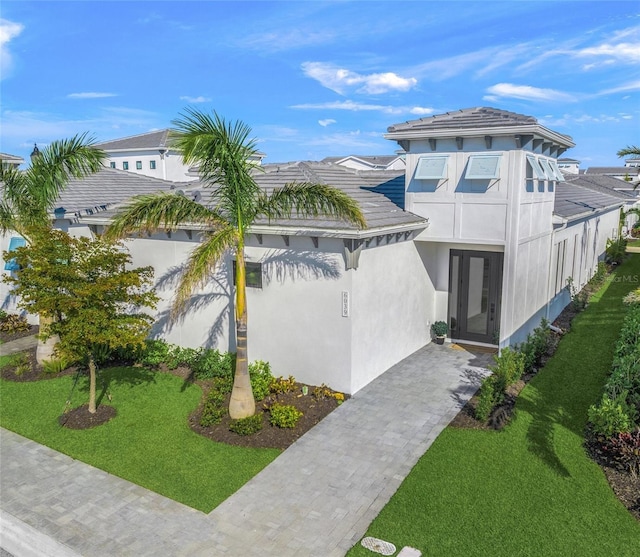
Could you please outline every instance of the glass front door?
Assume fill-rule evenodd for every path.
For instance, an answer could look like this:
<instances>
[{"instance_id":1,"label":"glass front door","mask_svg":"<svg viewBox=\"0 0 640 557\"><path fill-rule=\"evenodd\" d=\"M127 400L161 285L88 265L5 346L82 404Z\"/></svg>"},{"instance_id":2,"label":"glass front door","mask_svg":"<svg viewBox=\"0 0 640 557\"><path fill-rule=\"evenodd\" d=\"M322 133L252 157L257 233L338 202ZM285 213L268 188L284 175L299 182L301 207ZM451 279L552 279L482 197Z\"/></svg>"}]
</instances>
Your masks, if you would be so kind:
<instances>
[{"instance_id":1,"label":"glass front door","mask_svg":"<svg viewBox=\"0 0 640 557\"><path fill-rule=\"evenodd\" d=\"M450 250L449 313L450 338L496 344L498 343L503 253L463 250Z\"/></svg>"}]
</instances>

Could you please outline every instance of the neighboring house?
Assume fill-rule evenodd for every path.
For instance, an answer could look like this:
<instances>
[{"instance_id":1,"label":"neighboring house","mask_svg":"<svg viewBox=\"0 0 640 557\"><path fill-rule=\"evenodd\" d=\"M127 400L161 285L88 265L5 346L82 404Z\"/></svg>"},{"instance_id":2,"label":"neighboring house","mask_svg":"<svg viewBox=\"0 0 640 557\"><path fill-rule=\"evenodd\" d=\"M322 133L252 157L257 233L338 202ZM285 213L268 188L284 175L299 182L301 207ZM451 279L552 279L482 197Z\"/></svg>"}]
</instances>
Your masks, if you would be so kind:
<instances>
[{"instance_id":1,"label":"neighboring house","mask_svg":"<svg viewBox=\"0 0 640 557\"><path fill-rule=\"evenodd\" d=\"M640 175L640 167L629 166L625 165L626 166L612 167L590 167L586 169L585 174L590 175L602 175L607 176L628 182L638 182Z\"/></svg>"},{"instance_id":2,"label":"neighboring house","mask_svg":"<svg viewBox=\"0 0 640 557\"><path fill-rule=\"evenodd\" d=\"M336 164L357 170L404 170L406 166L404 158L404 153L400 154L392 155L367 156L351 155L347 157L327 157L321 161Z\"/></svg>"},{"instance_id":3,"label":"neighboring house","mask_svg":"<svg viewBox=\"0 0 640 557\"><path fill-rule=\"evenodd\" d=\"M567 158L560 158L556 161L560 170L566 173L575 174L579 174L580 172L579 165L580 167L580 161L575 159Z\"/></svg>"},{"instance_id":4,"label":"neighboring house","mask_svg":"<svg viewBox=\"0 0 640 557\"><path fill-rule=\"evenodd\" d=\"M193 167L183 164L181 154L170 146L169 129L164 129L129 137L99 143L95 145L107 153L105 166L161 179L179 182L189 182L198 180L197 167ZM265 154L261 153L256 159L256 165L260 163Z\"/></svg>"},{"instance_id":5,"label":"neighboring house","mask_svg":"<svg viewBox=\"0 0 640 557\"><path fill-rule=\"evenodd\" d=\"M335 220L293 218L258 222L247 237L249 338L249 359L269 360L276 375L292 375L309 384L323 384L353 394L383 372L430 341L430 324L439 319L449 323L451 340L504 346L522 341L544 316L552 321L570 300L565 284L570 275L578 288L588 281L603 256L607 239L616 235L620 208L630 202L626 193L605 189L579 176L566 181L557 164L557 157L573 145L571 138L543 127L534 118L490 108L469 109L391 126L386 137L399 143L406 153L406 170L361 170L330 162L302 162L263 166L255 176L259 185L268 190L289 182L315 181L339 187L359 202L369 226L364 231ZM135 264L155 267L158 293L162 297L153 334L184 346L208 346L234 351L233 260L230 255L207 286L193 296L187 313L174 324L169 321L169 307L179 269L203 232L186 223L177 230L132 238L127 243ZM176 189L202 203L210 203L212 191L199 182L176 185L120 171L106 170L89 179L72 182L61 198L56 224L76 234L100 233L118 208L110 203L124 202L132 193ZM1 291L7 308L12 302L4 284ZM3 238L2 247L6 249L10 238Z\"/></svg>"},{"instance_id":6,"label":"neighboring house","mask_svg":"<svg viewBox=\"0 0 640 557\"><path fill-rule=\"evenodd\" d=\"M4 153L0 153L0 162L4 168L12 167L17 168L24 163L24 159L22 157Z\"/></svg>"}]
</instances>

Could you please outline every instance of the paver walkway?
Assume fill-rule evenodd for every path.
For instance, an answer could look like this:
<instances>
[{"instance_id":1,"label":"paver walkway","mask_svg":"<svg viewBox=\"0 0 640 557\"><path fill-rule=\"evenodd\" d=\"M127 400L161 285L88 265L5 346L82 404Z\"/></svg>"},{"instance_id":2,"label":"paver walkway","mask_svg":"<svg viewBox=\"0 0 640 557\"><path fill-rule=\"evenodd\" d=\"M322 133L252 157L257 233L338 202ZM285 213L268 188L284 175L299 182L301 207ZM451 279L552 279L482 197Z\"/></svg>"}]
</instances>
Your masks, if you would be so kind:
<instances>
[{"instance_id":1,"label":"paver walkway","mask_svg":"<svg viewBox=\"0 0 640 557\"><path fill-rule=\"evenodd\" d=\"M12 354L20 352L31 349L37 345L37 340L34 334L29 336L23 337L15 340L0 344L0 356Z\"/></svg>"},{"instance_id":2,"label":"paver walkway","mask_svg":"<svg viewBox=\"0 0 640 557\"><path fill-rule=\"evenodd\" d=\"M7 431L0 430L2 476L0 505L3 530L0 545L17 556L48 555L55 557L100 556L233 556L322 557L343 556L360 538L426 449L476 390L492 355L430 344L399 363L348 400L223 503L207 515L87 465Z\"/></svg>"}]
</instances>

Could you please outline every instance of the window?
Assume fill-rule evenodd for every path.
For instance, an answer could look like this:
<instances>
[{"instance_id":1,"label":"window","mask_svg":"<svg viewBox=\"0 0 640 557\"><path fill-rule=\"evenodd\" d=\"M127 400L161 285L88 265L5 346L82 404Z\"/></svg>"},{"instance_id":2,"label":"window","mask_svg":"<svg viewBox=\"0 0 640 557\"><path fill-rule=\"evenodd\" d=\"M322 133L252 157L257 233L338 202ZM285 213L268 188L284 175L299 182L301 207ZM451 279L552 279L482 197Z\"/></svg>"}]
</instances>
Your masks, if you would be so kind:
<instances>
[{"instance_id":1,"label":"window","mask_svg":"<svg viewBox=\"0 0 640 557\"><path fill-rule=\"evenodd\" d=\"M136 161L136 169L138 170L142 170L142 161Z\"/></svg>"},{"instance_id":2,"label":"window","mask_svg":"<svg viewBox=\"0 0 640 557\"><path fill-rule=\"evenodd\" d=\"M471 155L468 162L465 177L467 179L494 179L499 178L501 155Z\"/></svg>"},{"instance_id":3,"label":"window","mask_svg":"<svg viewBox=\"0 0 640 557\"><path fill-rule=\"evenodd\" d=\"M115 169L116 167L116 163L115 161L111 161L110 164L110 168Z\"/></svg>"},{"instance_id":4,"label":"window","mask_svg":"<svg viewBox=\"0 0 640 557\"><path fill-rule=\"evenodd\" d=\"M245 262L246 276L246 286L253 288L262 288L262 263L250 262ZM233 264L233 280L234 286L236 283L236 262L234 259Z\"/></svg>"},{"instance_id":5,"label":"window","mask_svg":"<svg viewBox=\"0 0 640 557\"><path fill-rule=\"evenodd\" d=\"M19 237L11 237L9 247L7 251L10 252L15 250L20 247L24 247L26 244L26 239ZM16 271L20 269L20 267L17 262L15 258L6 261L5 264L4 269L10 271Z\"/></svg>"},{"instance_id":6,"label":"window","mask_svg":"<svg viewBox=\"0 0 640 557\"><path fill-rule=\"evenodd\" d=\"M556 160L552 159L548 161L555 176L556 181L565 181L564 177L562 173L559 168L558 164Z\"/></svg>"},{"instance_id":7,"label":"window","mask_svg":"<svg viewBox=\"0 0 640 557\"><path fill-rule=\"evenodd\" d=\"M526 155L527 160L532 170L534 179L543 180L545 179L545 174L537 158L532 155Z\"/></svg>"},{"instance_id":8,"label":"window","mask_svg":"<svg viewBox=\"0 0 640 557\"><path fill-rule=\"evenodd\" d=\"M448 155L443 156L438 156L420 157L416 169L414 176L415 179L426 180L439 180L447 177L447 165Z\"/></svg>"},{"instance_id":9,"label":"window","mask_svg":"<svg viewBox=\"0 0 640 557\"><path fill-rule=\"evenodd\" d=\"M539 161L541 166L544 171L545 176L547 180L552 180L552 181L556 179L556 177L547 159L541 158Z\"/></svg>"},{"instance_id":10,"label":"window","mask_svg":"<svg viewBox=\"0 0 640 557\"><path fill-rule=\"evenodd\" d=\"M151 170L155 170L156 168L156 162L155 160L151 160L149 164L150 164L150 168Z\"/></svg>"},{"instance_id":11,"label":"window","mask_svg":"<svg viewBox=\"0 0 640 557\"><path fill-rule=\"evenodd\" d=\"M123 170L129 170L129 163L126 161L125 161L121 164L123 164Z\"/></svg>"}]
</instances>

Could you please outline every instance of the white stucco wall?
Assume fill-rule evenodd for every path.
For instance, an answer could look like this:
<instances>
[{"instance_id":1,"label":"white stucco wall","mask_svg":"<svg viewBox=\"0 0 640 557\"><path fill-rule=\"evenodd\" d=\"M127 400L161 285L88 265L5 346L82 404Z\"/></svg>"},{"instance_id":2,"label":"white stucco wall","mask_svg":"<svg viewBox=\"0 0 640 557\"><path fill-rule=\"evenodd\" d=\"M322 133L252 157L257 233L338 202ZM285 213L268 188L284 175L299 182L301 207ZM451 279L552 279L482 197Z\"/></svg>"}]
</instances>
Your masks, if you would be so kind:
<instances>
[{"instance_id":1,"label":"white stucco wall","mask_svg":"<svg viewBox=\"0 0 640 557\"><path fill-rule=\"evenodd\" d=\"M352 369L351 392L357 391L390 367L430 341L430 324L433 320L435 287L432 280L436 265L435 250L430 246L408 240L362 250L358 269L352 272L352 305L351 309L352 335Z\"/></svg>"},{"instance_id":2,"label":"white stucco wall","mask_svg":"<svg viewBox=\"0 0 640 557\"><path fill-rule=\"evenodd\" d=\"M109 167L111 162L115 162L116 169L123 170L123 162L128 162L128 172L140 174L170 181L183 182L197 181L197 177L187 175L189 167L183 164L181 156L173 151L167 151L162 157L157 149L151 150L142 150L128 151L108 152L105 161L105 166ZM155 169L150 168L150 161L155 161L156 165ZM137 170L136 166L136 162L141 162L142 168Z\"/></svg>"}]
</instances>

